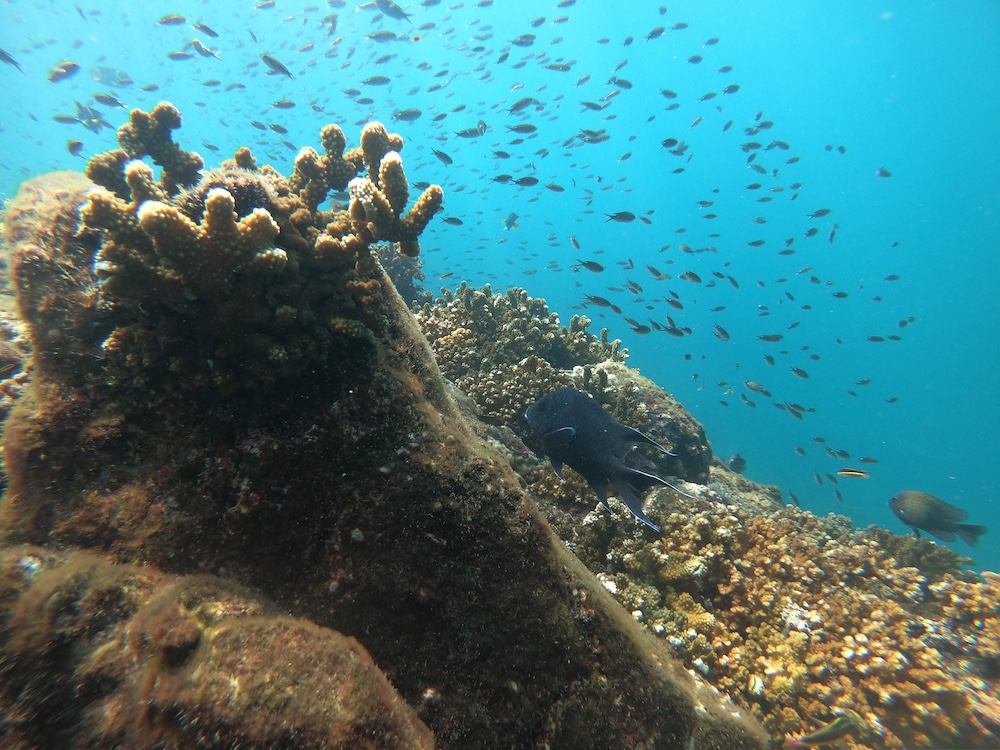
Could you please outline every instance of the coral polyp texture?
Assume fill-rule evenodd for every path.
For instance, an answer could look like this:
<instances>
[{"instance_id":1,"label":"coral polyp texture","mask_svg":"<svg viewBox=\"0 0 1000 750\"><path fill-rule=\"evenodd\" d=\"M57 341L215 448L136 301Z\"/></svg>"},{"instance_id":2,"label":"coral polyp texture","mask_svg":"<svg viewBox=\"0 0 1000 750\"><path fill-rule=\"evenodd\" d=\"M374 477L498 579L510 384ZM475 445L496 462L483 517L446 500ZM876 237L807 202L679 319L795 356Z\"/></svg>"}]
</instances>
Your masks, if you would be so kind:
<instances>
[{"instance_id":1,"label":"coral polyp texture","mask_svg":"<svg viewBox=\"0 0 1000 750\"><path fill-rule=\"evenodd\" d=\"M82 370L92 372L91 380L150 394L228 395L241 393L265 399L274 387L296 380L336 378L336 359L363 358L358 352L385 324L382 300L384 274L372 254L375 242L392 241L409 256L418 253L417 238L440 207L444 193L432 185L407 212L407 182L398 152L403 140L375 122L363 130L362 146L344 157L345 137L335 124L322 130L325 157L303 148L289 180L269 167L258 168L248 148L220 168L203 172L201 158L175 145L170 134L180 126L180 114L164 102L148 114L136 110L117 135L122 149L93 157L87 175L100 186L90 191L79 214L77 235L65 237L46 251L74 262L98 246L91 265L74 264L75 272L86 276L88 294L96 294L96 305L79 305L78 316L104 337L100 349ZM34 250L15 244L15 279L25 306L47 295L44 278L33 276L33 264L16 258ZM343 190L349 181L353 185L351 205L320 210L330 190ZM159 179L141 158L147 155L161 168ZM75 212L68 199L60 210L69 223Z\"/></svg>"},{"instance_id":2,"label":"coral polyp texture","mask_svg":"<svg viewBox=\"0 0 1000 750\"><path fill-rule=\"evenodd\" d=\"M899 563L882 548L873 532L854 529L845 518L821 517L793 508L750 515L710 490L694 501L653 498L651 506L669 505L675 512L657 516L663 526L663 537L651 543L638 537L609 537L599 519L591 532L579 535L573 548L591 565L626 608L672 646L686 664L750 709L774 736L807 734L842 710L854 710L866 721L865 733L845 740L847 748L996 747L1000 739L1000 673L996 670L1000 653L1000 577L986 572L981 580L961 570L953 553L947 573L931 574Z\"/></svg>"}]
</instances>

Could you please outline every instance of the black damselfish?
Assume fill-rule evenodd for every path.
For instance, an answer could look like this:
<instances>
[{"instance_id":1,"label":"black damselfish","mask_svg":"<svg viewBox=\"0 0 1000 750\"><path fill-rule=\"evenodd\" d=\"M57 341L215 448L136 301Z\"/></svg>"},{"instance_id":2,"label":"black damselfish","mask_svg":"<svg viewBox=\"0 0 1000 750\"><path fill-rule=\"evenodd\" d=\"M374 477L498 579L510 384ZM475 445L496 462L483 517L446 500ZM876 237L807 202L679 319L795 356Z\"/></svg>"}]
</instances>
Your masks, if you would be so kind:
<instances>
[{"instance_id":1,"label":"black damselfish","mask_svg":"<svg viewBox=\"0 0 1000 750\"><path fill-rule=\"evenodd\" d=\"M526 410L525 418L549 457L556 474L562 479L562 465L566 464L581 474L595 491L601 503L610 510L607 502L608 482L612 484L634 516L656 531L661 531L642 511L642 492L653 485L665 485L691 498L661 478L626 466L622 459L637 445L649 445L668 455L676 455L642 433L617 421L595 400L583 392L570 388L560 388L542 397Z\"/></svg>"}]
</instances>

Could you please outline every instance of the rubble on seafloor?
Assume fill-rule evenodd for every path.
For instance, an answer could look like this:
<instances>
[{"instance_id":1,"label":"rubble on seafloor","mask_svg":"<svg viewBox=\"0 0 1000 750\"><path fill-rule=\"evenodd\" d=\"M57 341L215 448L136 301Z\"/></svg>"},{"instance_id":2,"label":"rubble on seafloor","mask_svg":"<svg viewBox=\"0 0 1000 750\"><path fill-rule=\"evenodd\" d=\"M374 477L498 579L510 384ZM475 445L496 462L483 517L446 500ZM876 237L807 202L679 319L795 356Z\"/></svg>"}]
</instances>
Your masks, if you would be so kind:
<instances>
[{"instance_id":1,"label":"rubble on seafloor","mask_svg":"<svg viewBox=\"0 0 1000 750\"><path fill-rule=\"evenodd\" d=\"M351 151L336 125L322 131L323 154L304 148L290 178L256 162L247 148L213 171L171 139L181 117L165 103L148 114L135 109L118 134L121 148L92 158L87 177L60 172L27 182L5 213L5 232L20 323L8 338L27 342L24 383L3 425L2 452L5 488L1 503L0 729L20 747L247 747L636 748L763 749L769 742L758 723L675 661L666 642L649 634L614 601L608 590L555 536L496 442L481 439L464 420L412 315L371 254L380 240L414 256L418 234L440 205L440 189L430 188L409 210L399 137L371 124ZM692 419L676 422L650 410L645 417L687 447L675 468L683 477L707 477L707 445ZM614 359L615 346L577 333L576 345ZM351 204L323 209L329 190L350 187ZM635 394L614 401L638 417L647 411ZM590 372L598 387L612 376Z\"/></svg>"},{"instance_id":2,"label":"rubble on seafloor","mask_svg":"<svg viewBox=\"0 0 1000 750\"><path fill-rule=\"evenodd\" d=\"M782 503L779 489L754 483L714 459L704 434L683 408L653 384L623 365L619 343L589 335L587 318L575 317L566 329L543 303L514 288L503 294L463 286L417 308L417 317L442 367L472 399L466 411L480 415L479 429L516 467L560 538L598 577L635 619L668 643L683 663L758 718L773 738L807 733L843 711L854 710L865 719L866 732L843 740L849 748L996 747L1000 737L1000 576L986 571L980 578L962 567L971 562L942 545L876 528L857 529L843 516L821 517ZM539 449L520 415L526 405L552 388L567 385L588 391L617 417L681 455L676 458L638 449L629 459L638 467L666 477L693 499L666 487L651 491L643 509L663 529L660 536L634 521L624 506L612 499L615 517L602 508L582 476L568 470L563 481L531 451Z\"/></svg>"}]
</instances>

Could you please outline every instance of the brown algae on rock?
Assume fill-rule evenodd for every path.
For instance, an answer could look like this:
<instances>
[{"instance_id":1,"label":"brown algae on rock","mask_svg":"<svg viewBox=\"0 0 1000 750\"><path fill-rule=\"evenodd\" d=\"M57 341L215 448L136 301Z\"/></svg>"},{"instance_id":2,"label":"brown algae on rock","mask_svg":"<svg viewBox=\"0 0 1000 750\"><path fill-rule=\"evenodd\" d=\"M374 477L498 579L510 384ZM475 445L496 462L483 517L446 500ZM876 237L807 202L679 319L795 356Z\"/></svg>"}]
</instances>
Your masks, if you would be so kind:
<instances>
[{"instance_id":1,"label":"brown algae on rock","mask_svg":"<svg viewBox=\"0 0 1000 750\"><path fill-rule=\"evenodd\" d=\"M424 722L438 747L763 748L766 740L754 721L739 717L673 663L664 644L643 631L554 536L505 459L476 436L460 417L416 322L370 253L376 240L390 240L412 255L416 235L441 203L433 189L406 212L398 142L382 128L366 128L361 147L350 151L335 125L322 131L324 156L304 151L287 180L243 149L218 170L202 172L200 159L171 144L180 117L165 103L149 114L135 113L120 135L121 150L93 159L87 174L101 187L40 188L13 203L13 279L32 350L33 379L5 425L2 445L7 487L0 505L0 542L23 564L4 595L17 612L56 615L11 620L0 644L9 678L32 683L4 700L5 719L29 744L182 746L189 739L211 746L340 746L362 725L371 747L426 747ZM307 694L344 695L342 722L304 701ZM358 178L349 207L321 208L328 192ZM53 660L51 626L81 661ZM575 331L587 352L616 348ZM611 375L582 371L576 376L604 389ZM146 155L162 170L159 177L139 159ZM410 708L392 709L395 691ZM86 672L88 690L72 690ZM59 602L78 602L62 616Z\"/></svg>"}]
</instances>

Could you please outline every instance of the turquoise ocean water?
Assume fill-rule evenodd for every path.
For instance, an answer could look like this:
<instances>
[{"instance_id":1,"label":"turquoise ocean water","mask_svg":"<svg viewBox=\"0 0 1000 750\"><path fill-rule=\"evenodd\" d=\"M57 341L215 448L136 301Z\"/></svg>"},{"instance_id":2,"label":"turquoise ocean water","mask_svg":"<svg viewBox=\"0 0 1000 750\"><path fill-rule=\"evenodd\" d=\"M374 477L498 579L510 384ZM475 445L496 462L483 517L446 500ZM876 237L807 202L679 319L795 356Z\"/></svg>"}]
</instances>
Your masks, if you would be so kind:
<instances>
[{"instance_id":1,"label":"turquoise ocean water","mask_svg":"<svg viewBox=\"0 0 1000 750\"><path fill-rule=\"evenodd\" d=\"M1000 569L996 459L1000 456L996 279L1000 276L1000 6L994 2L680 2L555 2L403 3L410 21L387 18L371 4L277 2L62 3L17 1L0 4L0 47L22 66L0 65L0 197L11 197L24 178L53 169L84 169L83 157L116 147L113 128L97 133L52 119L89 104L116 128L131 109L170 100L185 116L177 141L215 165L243 144L287 175L299 146L317 146L321 126L337 121L354 144L364 122L379 118L407 139L403 160L411 181L439 182L446 190L445 210L421 239L428 289L467 282L522 287L568 319L581 311L627 343L631 363L672 393L702 422L719 457L739 451L748 461L746 476L794 492L804 508L906 532L885 502L901 489L920 489L971 511L970 521L995 527L974 550L955 542L984 568ZM49 83L50 70L68 60L81 65L76 76ZM848 465L871 471L868 479L827 477ZM295 78L269 74L262 53L281 61ZM622 310L586 306L585 295L604 297ZM419 109L416 120L392 122L394 112ZM481 123L486 132L470 139L456 135ZM81 157L66 150L72 139L84 142ZM577 266L578 260L598 262L603 273ZM535 99L518 113L507 112L524 97ZM608 221L618 211L634 214L632 221ZM184 16L180 24L157 23L166 15ZM787 404L802 406L802 419L793 418ZM217 56L198 54L195 38ZM518 228L503 228L512 211ZM774 344L756 338L781 334Z\"/></svg>"}]
</instances>

